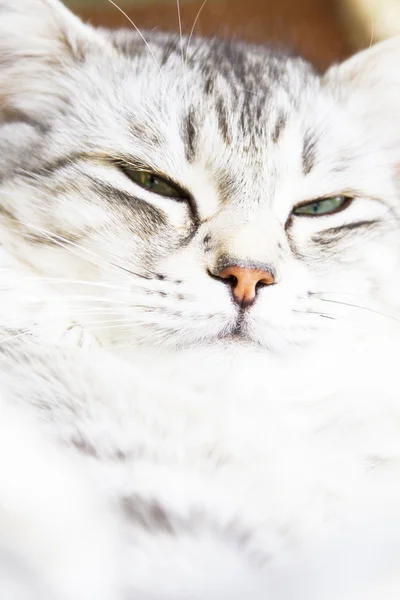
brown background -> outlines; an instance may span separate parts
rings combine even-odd
[[[317,67],[324,68],[333,61],[341,60],[351,54],[352,50],[343,22],[341,10],[342,0],[207,0],[198,20],[196,30],[199,34],[225,36],[232,35],[256,42],[264,42],[269,41],[287,46],[299,52],[312,61]],[[140,28],[155,28],[173,31],[178,31],[178,22],[176,0],[116,0]],[[79,15],[97,25],[114,26],[131,26],[126,18],[113,6],[105,0],[87,0],[66,0]],[[183,30],[189,33],[203,0],[180,0]]]

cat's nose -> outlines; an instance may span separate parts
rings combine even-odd
[[[239,266],[237,265],[231,265],[212,275],[231,286],[233,298],[238,305],[242,308],[247,308],[253,304],[257,296],[257,292],[260,287],[273,285],[275,282],[275,276],[270,270],[266,270]]]

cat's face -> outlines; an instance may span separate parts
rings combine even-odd
[[[264,48],[194,39],[189,44],[174,37],[147,34],[148,47],[134,30],[110,34],[86,28],[52,0],[0,0],[0,84],[4,90],[0,112],[0,196],[5,244],[43,276],[60,280],[52,282],[70,298],[72,318],[94,329],[97,336],[116,345],[134,342],[180,346],[230,339],[275,349],[287,344],[300,344],[336,325],[339,303],[364,304],[360,299],[385,294],[398,262],[399,203],[396,170],[400,160],[400,137],[388,109],[397,105],[385,90],[370,71],[380,61],[396,63],[400,55],[399,41],[335,70],[322,78],[300,59],[280,56]],[[389,68],[380,69],[387,79]]]

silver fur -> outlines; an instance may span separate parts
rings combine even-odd
[[[400,523],[398,517],[400,451],[398,429],[400,406],[397,393],[395,349],[398,341],[400,174],[398,38],[376,47],[321,75],[300,58],[239,42],[182,38],[165,34],[128,30],[111,32],[84,25],[55,0],[0,0],[0,166],[1,288],[0,403],[5,415],[0,430],[0,523],[6,533],[0,541],[0,595],[15,600],[230,600],[365,600],[366,571],[372,600],[399,596]],[[212,274],[231,263],[274,272],[275,284],[259,289],[253,307],[239,310],[228,286]],[[186,191],[186,200],[160,197],[136,185],[126,174],[128,168],[152,170]],[[355,198],[348,208],[331,216],[310,218],[293,215],[293,208],[304,202],[342,194]],[[351,556],[350,567],[343,562],[343,552]],[[28,450],[19,443],[26,435]]]

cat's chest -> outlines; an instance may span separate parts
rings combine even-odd
[[[344,401],[350,402],[351,395],[334,409],[327,398],[319,403],[292,402],[285,394],[259,402],[261,388],[248,386],[249,396],[234,396],[234,390],[225,384],[228,400],[218,406],[218,395],[206,387],[193,401],[188,393],[180,395],[175,385],[172,395],[168,395],[168,383],[163,381],[163,397],[136,399],[132,397],[128,405],[108,408],[106,420],[103,410],[93,409],[90,416],[76,424],[73,452],[78,452],[89,477],[120,513],[124,524],[133,527],[136,535],[138,524],[126,506],[144,505],[147,511],[155,504],[185,536],[194,519],[198,519],[203,529],[207,527],[224,530],[233,524],[250,535],[250,548],[264,556],[280,555],[283,563],[305,555],[312,565],[327,553],[326,564],[339,563],[344,550],[354,545],[354,560],[363,547],[363,534],[379,557],[386,548],[385,519],[396,513],[400,495],[400,442],[397,424],[399,413],[381,396],[379,410],[367,406],[371,399],[364,397],[366,412],[360,416],[358,402],[345,411]],[[351,540],[345,540],[352,528]],[[339,541],[331,546],[337,535]]]
[[[190,387],[188,378],[180,377],[169,368],[160,368],[155,378],[156,360],[142,377],[137,389],[120,381],[122,392],[105,404],[101,399],[86,406],[81,418],[78,412],[71,413],[70,420],[60,413],[58,421],[60,434],[73,451],[80,454],[101,487],[107,482],[105,491],[115,497],[137,493],[165,497],[174,505],[177,497],[193,507],[210,503],[230,514],[247,514],[251,522],[263,522],[267,517],[282,523],[295,518],[300,528],[307,522],[319,523],[326,518],[338,519],[347,506],[373,498],[379,504],[400,497],[400,403],[383,390],[378,399],[375,389],[353,390],[349,380],[347,391],[317,390],[309,385],[307,395],[302,392],[299,379],[295,386],[276,385],[271,375],[268,390],[258,365],[241,373],[242,385],[230,369],[231,379],[222,371],[198,378]],[[148,382],[144,393],[143,382]]]

